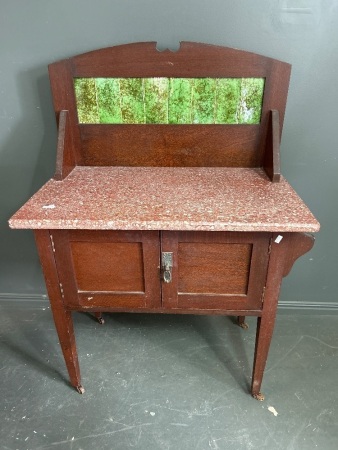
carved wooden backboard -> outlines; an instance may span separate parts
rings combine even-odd
[[[74,165],[111,166],[197,166],[260,167],[263,163],[271,110],[278,110],[280,119],[280,134],[282,129],[290,74],[289,64],[255,54],[225,47],[186,42],[182,42],[178,51],[157,51],[155,42],[122,45],[90,52],[49,65],[55,111],[57,115],[63,110],[68,110]]]

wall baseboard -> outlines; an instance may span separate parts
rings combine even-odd
[[[280,301],[278,307],[279,311],[287,313],[289,311],[295,313],[302,313],[311,314],[311,313],[323,315],[324,314],[332,314],[338,313],[338,302],[316,302],[294,301]],[[0,305],[12,306],[16,308],[21,306],[39,309],[43,309],[49,306],[48,296],[44,294],[35,294],[13,293],[0,293]]]
[[[49,307],[48,295],[42,294],[36,294],[14,293],[0,293],[0,306],[2,305],[7,307],[20,308],[20,307],[38,309],[44,309]]]
[[[316,302],[294,301],[280,301],[278,305],[278,309],[285,311],[289,310],[301,312],[304,311],[318,313],[322,314],[331,313],[338,313],[338,302]]]

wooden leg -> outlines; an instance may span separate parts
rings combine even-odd
[[[250,328],[249,327],[247,323],[245,321],[245,316],[238,316],[238,324],[241,328],[246,329]]]
[[[102,325],[104,324],[104,320],[102,314],[102,312],[94,312],[94,314],[100,324]]]
[[[70,311],[66,310],[63,300],[63,292],[60,288],[60,284],[56,267],[54,256],[54,247],[48,230],[35,230],[35,238],[45,279],[48,295],[50,302],[55,324],[59,338],[61,347],[64,357],[71,383],[79,393],[83,394],[84,390],[81,384],[80,372],[75,340],[72,317]]]
[[[256,342],[253,369],[251,391],[253,397],[258,400],[263,401],[264,397],[260,390],[274,327],[277,309],[278,298],[287,254],[289,239],[289,235],[285,235],[282,241],[275,239],[277,235],[272,235],[270,242],[270,256],[266,284],[262,297],[263,306],[262,311],[262,316],[257,318]]]
[[[257,317],[257,322],[256,343],[253,369],[252,380],[251,392],[253,397],[258,400],[263,401],[265,396],[260,392],[263,376],[268,354],[272,336],[274,327],[275,317],[274,313],[270,318],[268,315],[261,317]]]
[[[52,307],[53,316],[61,347],[71,383],[80,394],[84,393],[84,389],[81,384],[81,379],[78,358],[75,339],[72,316],[70,311],[68,311],[61,309],[56,309]]]

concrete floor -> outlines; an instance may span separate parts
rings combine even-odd
[[[27,303],[0,303],[0,373],[1,377],[0,450],[13,449],[135,449],[158,450],[255,449],[336,450],[338,446],[338,316],[285,315],[279,313],[262,389],[266,397],[265,403],[256,401],[248,393],[254,347],[255,319],[248,318],[249,330],[245,331],[234,325],[231,318],[223,317],[105,314],[106,323],[101,327],[87,314],[74,314],[82,378],[86,392],[82,396],[68,386],[68,379],[49,308],[41,309]]]

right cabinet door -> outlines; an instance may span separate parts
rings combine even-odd
[[[189,310],[233,310],[237,311],[246,310],[261,310],[262,302],[269,256],[270,233],[205,232],[178,232],[164,231],[161,235],[161,252],[172,252],[172,267],[171,281],[162,283],[162,307]]]

